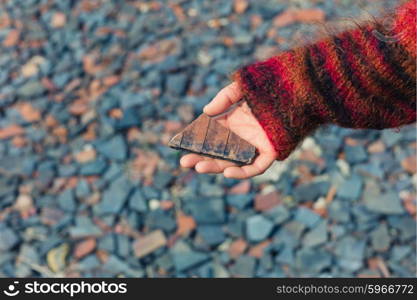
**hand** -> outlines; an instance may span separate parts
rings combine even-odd
[[[259,153],[251,165],[238,166],[234,163],[225,160],[215,159],[195,154],[188,154],[182,157],[180,161],[181,166],[185,168],[190,168],[194,167],[198,173],[223,173],[225,177],[229,178],[244,179],[259,175],[263,173],[267,170],[277,157],[277,154],[264,131],[251,111],[247,103],[243,102],[229,113],[216,119],[221,124],[229,129],[256,147]],[[204,109],[204,113],[210,116],[215,116],[225,111],[233,104],[241,100],[242,94],[238,84],[235,82],[222,89]]]

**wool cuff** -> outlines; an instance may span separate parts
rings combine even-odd
[[[377,129],[392,128],[415,122],[416,114],[416,1],[409,1],[397,9],[390,17],[394,19],[393,28],[387,28],[378,20],[359,25],[354,29],[329,37],[312,44],[285,52],[266,60],[248,65],[238,70],[232,75],[232,79],[239,83],[245,98],[253,113],[263,128],[278,154],[278,160],[283,160],[293,151],[301,140],[322,124],[332,123],[343,127]]]

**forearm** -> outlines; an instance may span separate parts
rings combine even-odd
[[[416,118],[416,44],[415,39],[416,29],[415,4],[413,0],[401,8],[395,16],[395,26],[393,31],[385,32],[383,26],[376,22],[365,24],[357,28],[326,39],[311,45],[286,52],[263,62],[259,62],[240,69],[234,75],[234,79],[238,82],[249,105],[279,154],[279,159],[285,159],[301,140],[321,124],[332,123],[351,128],[366,128],[379,129],[395,127],[415,122]],[[393,41],[384,41],[375,32],[393,37]]]

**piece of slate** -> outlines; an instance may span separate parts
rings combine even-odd
[[[182,131],[173,137],[168,144],[171,148],[182,150],[184,150],[211,157],[231,161],[240,164],[250,164],[256,155],[256,148],[252,145],[219,123],[219,122],[205,114],[202,114]]]

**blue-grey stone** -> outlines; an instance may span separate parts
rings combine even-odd
[[[296,211],[294,216],[294,220],[311,228],[315,226],[321,219],[320,215],[319,215],[310,209],[303,206],[299,207],[298,207]]]
[[[366,240],[359,240],[350,236],[345,236],[336,246],[335,251],[335,255],[338,256],[337,262],[339,266],[346,270],[353,272],[358,270],[363,267],[364,261],[366,244]]]
[[[253,277],[255,272],[256,264],[256,260],[255,258],[248,255],[241,255],[230,268],[230,272],[235,276],[233,277],[247,277],[245,278]]]
[[[284,225],[283,230],[288,232],[294,238],[298,240],[299,240],[304,231],[306,227],[303,223],[299,222],[294,220],[294,221],[289,222]]]
[[[18,259],[22,261],[28,262],[32,264],[39,264],[41,260],[40,261],[40,256],[38,250],[33,246],[28,244],[24,244],[20,247],[19,252]]]
[[[9,228],[4,228],[0,227],[0,251],[6,251],[10,250],[18,244],[20,239],[19,238],[15,231]]]
[[[141,190],[143,193],[146,199],[150,200],[153,199],[158,199],[160,195],[160,191],[159,191],[151,186],[143,186]]]
[[[290,213],[288,208],[284,205],[277,205],[264,213],[273,223],[277,225],[281,224],[286,221],[290,217]]]
[[[76,210],[77,206],[73,189],[67,189],[59,195],[57,201],[58,199],[58,203],[61,209],[68,212],[72,212]]]
[[[330,267],[332,263],[332,259],[331,255],[327,252],[321,249],[317,250],[312,248],[303,248],[297,252],[296,257],[296,267],[304,273],[309,272],[316,274],[320,273],[324,269]]]
[[[381,167],[379,163],[375,162],[371,162],[371,163],[360,164],[354,166],[354,171],[362,175],[369,176],[380,179],[383,179],[384,175],[384,171]]]
[[[222,243],[226,238],[225,232],[224,231],[221,226],[215,225],[200,225],[202,226],[198,226],[197,231],[199,238],[200,236],[206,245],[210,246],[216,246]]]
[[[95,225],[89,217],[85,216],[80,216],[76,218],[75,226],[70,227],[69,229],[69,233],[71,237],[75,239],[87,237],[92,236],[100,236],[102,233],[101,229],[96,225]]]
[[[326,221],[322,221],[304,235],[302,242],[303,246],[306,247],[315,247],[319,245],[323,244],[327,241],[328,237],[327,228],[327,223]]]
[[[265,251],[263,255],[259,260],[260,267],[261,267],[266,270],[270,270],[274,267],[274,263],[272,255],[269,253],[265,253]]]
[[[294,265],[295,261],[294,252],[294,248],[288,246],[284,246],[283,248],[275,258],[275,261],[278,263],[291,266]]]
[[[169,172],[162,171],[158,171],[154,176],[153,185],[154,185],[156,189],[161,190],[165,189],[174,178],[173,174],[172,174]]]
[[[389,269],[396,273],[397,275],[398,273],[398,277],[407,277],[411,278],[412,276],[414,279],[415,275],[415,272],[408,269],[402,265],[398,264],[398,262],[393,262],[389,261],[388,264]],[[409,262],[409,265],[413,265],[415,261],[415,260]]]
[[[258,242],[263,240],[269,236],[274,226],[273,222],[261,215],[256,215],[249,217],[246,222],[246,235],[249,241],[254,242]]]
[[[133,193],[129,199],[129,208],[136,211],[141,213],[145,213],[147,210],[147,205],[146,200],[142,192],[139,188],[136,188]]]
[[[70,164],[66,164],[68,165],[59,165],[58,168],[58,176],[61,177],[69,177],[73,176],[77,173],[78,169],[76,165]]]
[[[105,250],[111,253],[116,251],[116,243],[115,239],[114,234],[107,234],[99,239],[97,248],[103,250]]]
[[[398,195],[391,191],[388,191],[382,194],[367,193],[365,189],[364,196],[364,201],[365,205],[368,210],[376,213],[390,215],[401,214],[405,213],[404,207],[402,206],[401,201]]]
[[[407,215],[405,216],[390,216],[388,219],[389,224],[400,231],[400,235],[396,237],[401,241],[407,241],[413,239],[415,239],[416,235],[416,222],[411,216]]]
[[[16,92],[18,96],[26,98],[35,97],[40,96],[46,92],[46,89],[40,81],[36,80],[30,80],[18,88]]]
[[[370,233],[371,243],[372,246],[374,250],[381,252],[383,252],[387,251],[390,245],[391,241],[390,235],[389,234],[387,225],[384,223],[378,226],[375,230]]]
[[[128,150],[127,147],[124,137],[120,135],[116,135],[116,136],[104,141],[97,142],[95,146],[96,146],[97,151],[106,157],[110,159],[116,160],[120,160],[121,161],[126,159]]]
[[[249,206],[250,204],[253,200],[253,196],[250,194],[237,194],[235,195],[227,195],[226,200],[227,204],[231,206],[235,207],[238,209],[243,209]]]
[[[335,239],[337,239],[345,235],[347,230],[344,226],[335,224],[330,227],[331,236]]]
[[[117,254],[121,257],[127,257],[130,255],[131,249],[131,244],[128,236],[119,234],[118,234],[116,235],[115,236],[116,240]]]
[[[348,162],[351,164],[354,164],[362,162],[366,160],[367,158],[367,153],[364,147],[362,146],[352,146],[346,145],[344,149],[346,160]]]
[[[94,269],[98,269],[102,264],[98,259],[96,255],[88,255],[88,256],[84,258],[80,261],[77,264],[76,268],[81,271],[88,271]]]
[[[140,125],[141,121],[139,114],[137,110],[133,108],[131,108],[123,110],[123,117],[115,122],[115,127],[118,131],[119,130],[127,129],[134,126]]]
[[[397,246],[393,246],[391,252],[391,259],[394,261],[400,261],[407,256],[412,252],[412,248],[410,246],[406,245],[395,245]]]
[[[144,275],[144,271],[137,268],[133,268],[129,266],[126,262],[120,259],[116,256],[114,255],[110,255],[106,262],[102,266],[103,271],[108,273],[112,275],[122,275],[120,274],[126,275],[132,277],[143,277]]]
[[[114,180],[120,176],[124,170],[123,170],[121,165],[115,162],[111,162],[109,165],[109,167],[103,175],[102,178],[104,180],[110,182]]]
[[[328,181],[318,181],[312,183],[304,184],[296,186],[293,190],[293,196],[296,201],[300,202],[304,202],[315,201],[321,196],[322,196],[326,195],[330,186],[330,182]]]
[[[401,134],[392,130],[383,130],[381,136],[381,138],[384,143],[387,147],[391,147],[397,144],[401,139]]]
[[[210,258],[206,253],[193,251],[189,250],[190,251],[177,251],[171,252],[172,259],[176,270],[178,272],[183,272],[196,267],[210,260]]]
[[[169,271],[174,268],[174,263],[173,265],[172,257],[168,254],[170,253],[166,253],[162,255],[155,259],[155,265],[159,268],[166,271]]]
[[[168,213],[160,209],[156,209],[158,210],[150,211],[146,216],[145,223],[147,227],[151,229],[151,230],[156,229],[161,229],[165,231],[170,232],[174,231],[176,228],[176,222],[174,218]]]
[[[199,191],[201,195],[208,197],[222,197],[224,194],[224,188],[219,185],[212,184],[205,181],[203,181],[200,186]]]
[[[105,170],[107,166],[107,164],[105,160],[101,158],[97,158],[97,159],[93,161],[82,165],[80,169],[80,175],[88,176],[95,175],[102,175]]]
[[[15,175],[24,175],[24,160],[22,160],[22,157],[15,155],[8,155],[10,156],[6,156],[0,157],[0,174],[2,173],[6,174]]]
[[[87,197],[90,193],[90,188],[88,182],[85,180],[79,180],[75,189],[75,194],[77,197],[78,198],[83,198]]]
[[[103,192],[101,201],[96,205],[94,206],[93,210],[97,215],[114,214],[119,213],[126,202],[130,193],[132,189],[132,185],[130,181],[125,176],[121,176],[115,180],[111,183],[109,188]]]
[[[173,75],[169,75],[167,79],[166,86],[167,91],[175,96],[181,96],[185,93],[188,81],[188,78],[186,74],[171,74]]]
[[[197,199],[189,203],[189,208],[192,215],[195,219],[198,224],[213,224],[224,223],[226,219],[225,207],[223,199],[209,198],[204,199]]]
[[[337,197],[348,200],[356,200],[360,198],[362,190],[363,182],[360,176],[354,175],[352,175],[352,176],[342,183],[337,189]]]

